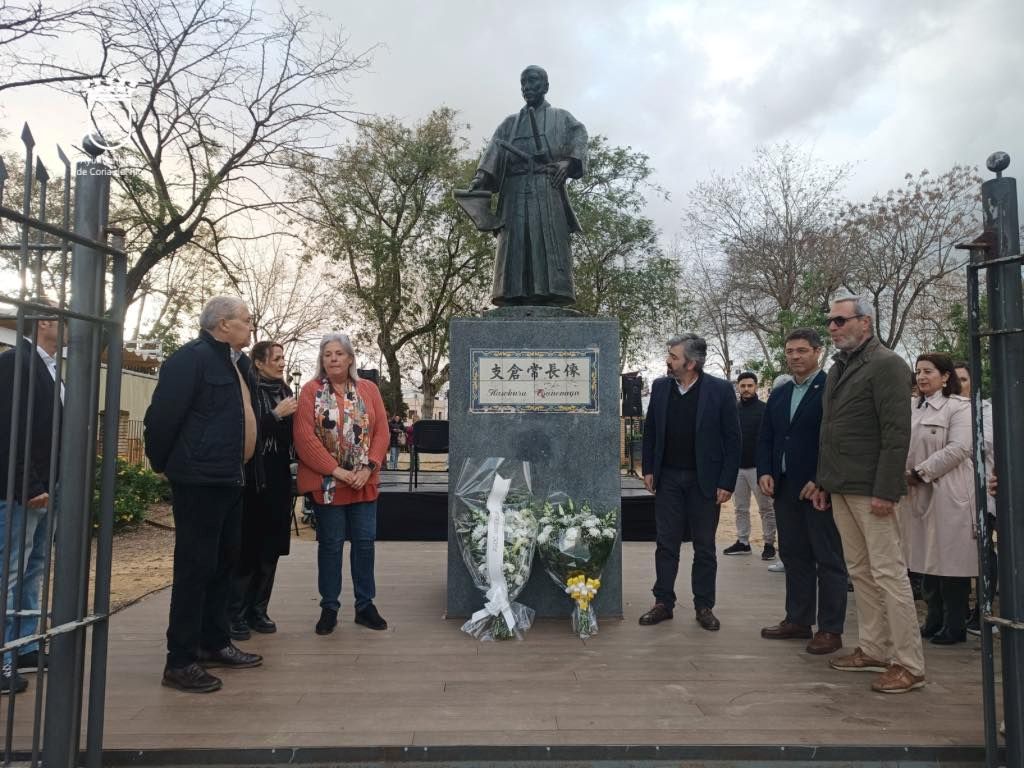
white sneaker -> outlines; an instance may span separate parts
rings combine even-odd
[[[766,570],[773,572],[785,572],[785,567],[782,561],[778,560],[770,565]]]

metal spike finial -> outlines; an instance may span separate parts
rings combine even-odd
[[[57,150],[58,156],[64,166],[66,171],[70,169],[70,161],[64,152],[60,145],[57,145]]]
[[[996,178],[1002,178],[1002,172],[1009,166],[1010,160],[1010,156],[1005,151],[995,151],[987,158],[986,167],[991,171],[996,173]]]
[[[35,176],[37,181],[44,186],[49,181],[50,177],[46,168],[41,159],[42,158],[36,157],[36,165]]]
[[[25,122],[21,134],[21,139],[28,149],[34,149],[35,141],[27,122]]]

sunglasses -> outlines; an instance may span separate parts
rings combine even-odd
[[[842,328],[850,320],[863,317],[865,316],[862,314],[856,314],[848,317],[844,316],[834,316],[826,318],[826,326],[830,326],[834,324],[837,328]]]

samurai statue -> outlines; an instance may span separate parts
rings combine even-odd
[[[549,87],[547,72],[538,66],[529,66],[521,73],[521,91],[526,104],[517,114],[510,115],[498,127],[484,153],[468,190],[454,192],[456,199],[480,230],[495,232],[497,242],[492,301],[495,305],[567,306],[575,302],[569,234],[582,231],[565,191],[566,180],[583,178],[587,167],[588,136],[585,127],[567,111],[553,107],[544,99]],[[491,193],[498,193],[496,212],[490,212]]]

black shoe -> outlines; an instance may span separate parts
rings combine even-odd
[[[375,606],[371,603],[363,609],[356,612],[354,622],[374,630],[386,630],[388,626],[386,621],[380,615]]]
[[[253,614],[248,618],[246,622],[249,628],[253,631],[262,634],[271,634],[277,631],[276,624],[266,614],[258,615]]]
[[[229,633],[231,640],[237,640],[242,641],[250,639],[251,636],[249,624],[243,619],[235,619],[230,623]]]
[[[751,546],[740,541],[736,541],[734,544],[722,550],[724,555],[747,555],[751,554],[752,550]]]
[[[718,631],[720,628],[720,622],[714,615],[711,609],[706,607],[696,608],[696,619],[703,629],[711,631]]]
[[[930,638],[930,643],[938,645],[951,645],[966,641],[966,632],[955,633],[944,626],[941,630],[936,633]]]
[[[199,662],[205,667],[248,668],[262,665],[262,656],[242,651],[230,643],[226,646],[216,651],[199,651]]]
[[[942,628],[941,624],[930,624],[927,622],[920,626],[920,633],[921,637],[926,639],[932,637],[939,632]]]
[[[40,667],[39,657],[39,651],[30,651],[19,655],[17,661],[17,667],[19,672],[31,672],[38,671]],[[46,669],[48,665],[45,655],[42,656],[42,668]]]
[[[327,635],[333,632],[337,623],[337,611],[329,608],[322,608],[321,616],[316,625],[315,630],[316,634],[321,635]]]
[[[28,681],[18,673],[17,669],[13,669],[9,663],[5,662],[2,666],[2,671],[0,671],[0,695],[17,694],[25,691],[28,686]]]
[[[673,618],[673,611],[664,604],[659,602],[654,605],[651,609],[639,617],[639,624],[644,626],[653,625]]]
[[[761,559],[767,561],[774,560],[776,557],[776,550],[773,544],[766,543],[762,552]]]
[[[184,667],[178,668],[165,667],[162,679],[162,685],[191,693],[206,693],[216,691],[222,687],[222,680],[210,674],[201,666],[194,662]]]
[[[966,624],[966,632],[974,636],[980,636],[981,631],[980,617],[976,609],[972,613]]]

